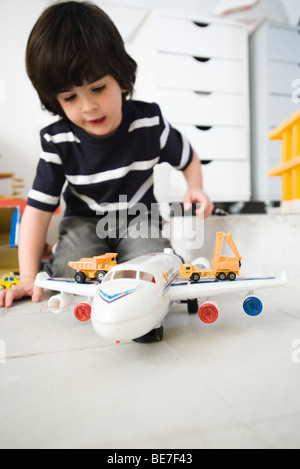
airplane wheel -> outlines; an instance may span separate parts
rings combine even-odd
[[[204,322],[209,324],[214,322],[217,320],[218,316],[218,311],[217,307],[213,304],[209,303],[205,303],[200,307],[199,312],[199,318]]]
[[[82,271],[81,273],[80,271],[75,273],[74,278],[77,283],[84,283],[86,279],[86,275]]]
[[[187,300],[188,313],[191,314],[196,314],[198,311],[198,301],[197,299],[193,299],[191,300]]]
[[[85,303],[81,303],[77,305],[76,306],[74,310],[74,314],[76,318],[77,319],[82,322],[88,321],[90,319],[91,315],[91,307],[89,304]]]
[[[149,332],[143,336],[140,337],[132,340],[135,342],[140,343],[149,343],[158,342],[162,341],[163,337],[163,326],[161,326],[159,327],[154,329]]]

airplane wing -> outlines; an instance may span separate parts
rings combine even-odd
[[[178,277],[173,281],[169,288],[169,292],[168,293],[171,301],[176,301],[192,299],[233,293],[239,291],[252,292],[255,290],[260,289],[273,288],[286,285],[287,281],[287,277],[284,271],[280,277],[250,278],[238,278],[233,281],[219,281],[214,279],[208,280],[202,280],[199,282],[192,282],[186,279]]]
[[[99,287],[99,283],[89,283],[79,284],[73,280],[52,278],[45,272],[40,272],[37,276],[35,280],[35,285],[45,289],[76,295],[89,297],[93,297],[96,293]]]

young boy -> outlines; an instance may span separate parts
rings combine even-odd
[[[136,72],[136,63],[126,52],[120,34],[108,16],[95,5],[87,2],[66,1],[54,4],[45,10],[33,28],[27,44],[26,61],[27,72],[45,109],[62,118],[41,131],[42,151],[35,178],[22,219],[19,244],[20,283],[12,289],[0,292],[0,306],[10,307],[15,299],[30,295],[35,303],[41,299],[42,290],[34,286],[34,279],[40,268],[40,263],[50,220],[57,207],[63,187],[66,211],[59,228],[59,240],[54,254],[45,269],[53,276],[71,276],[74,272],[68,268],[68,261],[101,254],[107,252],[118,252],[118,263],[147,252],[161,251],[170,244],[161,234],[160,226],[156,226],[151,232],[152,236],[137,237],[126,231],[134,217],[127,217],[127,225],[119,227],[117,237],[104,229],[100,222],[105,214],[105,203],[116,210],[117,221],[124,220],[122,213],[140,203],[150,210],[155,200],[153,192],[153,169],[156,163],[167,162],[183,172],[188,184],[188,189],[184,203],[198,202],[203,204],[205,218],[212,213],[213,205],[202,189],[201,163],[185,138],[165,121],[158,105],[131,100]],[[148,217],[139,224],[148,223]],[[119,231],[125,229],[126,237]]]

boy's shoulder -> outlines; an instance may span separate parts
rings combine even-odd
[[[127,101],[127,105],[131,108],[131,112],[132,118],[152,117],[158,114],[161,114],[160,108],[158,104],[154,102],[147,102],[136,100],[130,100],[132,101]]]
[[[70,132],[72,130],[68,121],[64,119],[60,119],[48,125],[40,130],[40,135],[43,136],[47,134],[51,135],[52,136],[57,134],[60,133]]]

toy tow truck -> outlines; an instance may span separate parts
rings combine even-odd
[[[239,253],[232,237],[230,233],[225,234],[224,232],[216,232],[216,241],[214,253],[214,257],[211,262],[211,269],[202,269],[192,264],[183,264],[179,271],[179,277],[188,278],[194,282],[198,282],[201,277],[215,277],[219,280],[223,281],[227,279],[231,281],[235,280],[240,271],[242,258]],[[224,238],[234,254],[234,257],[226,256],[221,256],[222,249]]]
[[[96,280],[101,283],[106,274],[113,266],[117,265],[116,256],[117,258],[117,253],[107,253],[102,255],[91,258],[82,258],[78,261],[70,262],[67,264],[74,269],[76,269],[76,274],[75,272],[74,278],[77,283],[84,283],[87,278]]]

